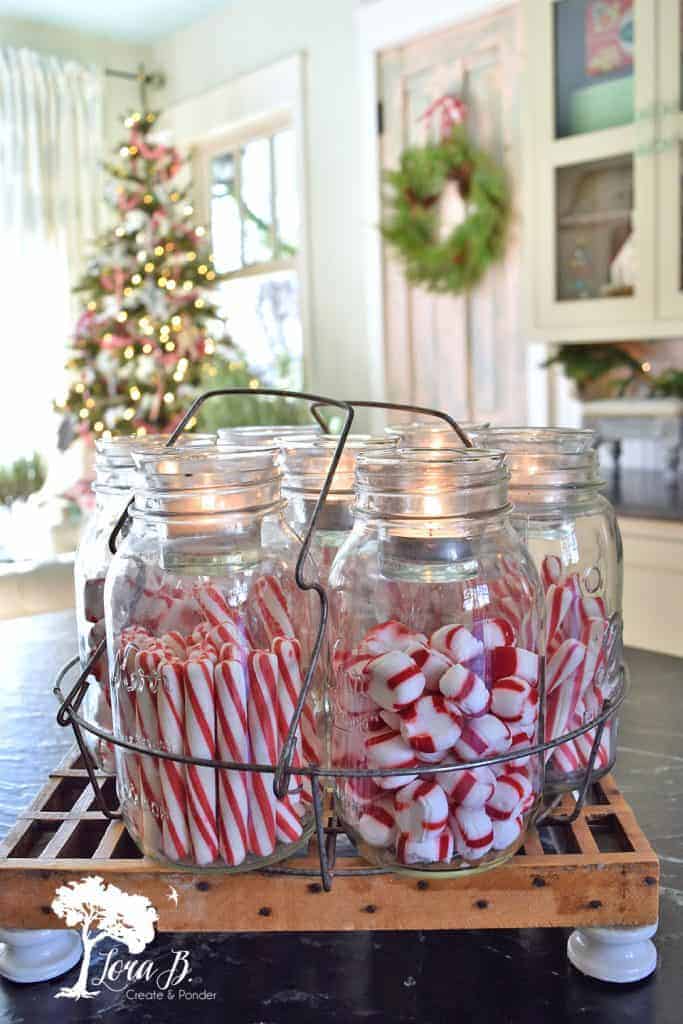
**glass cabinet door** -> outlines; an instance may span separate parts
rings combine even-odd
[[[554,6],[553,25],[555,118],[555,137],[559,138],[629,124],[634,121],[634,70],[636,25],[633,0],[557,0]]]
[[[651,0],[536,0],[529,46],[538,48],[540,73],[534,82],[534,115],[548,142],[539,146],[538,186],[534,195],[538,248],[536,255],[536,317],[562,339],[575,340],[627,336],[625,331],[654,317],[655,107],[655,15]]]
[[[683,36],[683,0],[660,0],[659,25],[659,130],[656,148],[657,155],[658,223],[657,265],[658,275],[657,289],[658,315],[664,319],[683,319]]]

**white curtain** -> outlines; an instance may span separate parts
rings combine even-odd
[[[101,74],[74,61],[67,61],[22,49],[0,48],[0,466],[36,450],[46,454],[55,451],[57,418],[52,411],[52,401],[63,395],[65,351],[73,326],[75,307],[71,291],[83,266],[88,244],[97,234],[101,202],[99,162],[102,156],[103,87]]]

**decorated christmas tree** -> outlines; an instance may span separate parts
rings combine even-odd
[[[67,362],[69,380],[67,397],[55,407],[65,414],[60,428],[59,447],[66,448],[77,436],[87,440],[119,434],[144,434],[171,430],[195,398],[206,389],[220,387],[259,387],[261,381],[250,371],[244,356],[228,336],[212,295],[221,279],[214,266],[206,227],[194,223],[187,163],[156,128],[157,113],[136,111],[124,120],[129,134],[115,161],[104,166],[109,180],[105,199],[114,210],[113,222],[99,239],[75,290],[82,298],[84,308],[76,324]],[[227,400],[219,412],[207,403],[201,427],[255,422],[296,422],[305,411],[284,400],[271,403],[245,396]]]

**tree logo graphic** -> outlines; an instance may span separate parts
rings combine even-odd
[[[93,948],[106,937],[123,942],[131,953],[140,953],[154,939],[155,933],[154,925],[158,918],[157,912],[147,897],[128,893],[111,884],[105,884],[100,876],[88,876],[77,882],[71,882],[58,888],[51,906],[53,911],[71,928],[80,927],[84,953],[78,979],[74,986],[60,989],[56,997],[75,999],[92,998],[99,993],[87,990],[88,974]]]

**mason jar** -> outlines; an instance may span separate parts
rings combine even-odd
[[[514,505],[513,521],[539,569],[545,596],[545,642],[547,705],[547,738],[554,739],[594,719],[618,684],[623,653],[622,624],[623,551],[615,510],[603,495],[594,435],[591,430],[499,427],[475,433],[477,443],[494,445],[506,451],[511,471],[510,497]],[[551,792],[576,788],[584,778],[596,732],[592,730],[574,740],[562,744],[549,756],[545,784]],[[618,722],[615,716],[606,723],[594,764],[593,779],[610,772],[615,760]]]
[[[285,439],[297,436],[308,436],[312,437],[321,433],[321,427],[316,423],[301,425],[256,425],[222,428],[218,429],[218,440],[220,445],[227,444],[244,447],[253,446],[258,447],[267,446],[275,443],[281,438]]]
[[[331,662],[331,760],[335,769],[368,771],[366,777],[336,776],[335,793],[340,818],[368,862],[396,870],[456,872],[483,869],[501,863],[516,851],[535,815],[542,787],[542,756],[527,753],[538,738],[539,708],[542,702],[540,581],[532,561],[510,521],[507,468],[502,452],[467,449],[364,452],[357,457],[354,527],[334,561],[329,578]]]
[[[131,497],[135,468],[133,457],[133,449],[162,447],[169,438],[164,435],[146,435],[142,437],[117,437],[109,439],[98,439],[95,443],[95,480],[93,484],[95,507],[82,532],[74,563],[75,603],[80,665],[84,668],[93,652],[104,638],[104,583],[111,556],[108,542],[113,529]],[[112,721],[108,677],[107,657],[103,655],[93,667],[89,680],[90,684],[81,711],[87,719],[107,731],[111,730]],[[87,745],[98,767],[112,773],[115,769],[113,750],[108,742],[86,733]],[[182,435],[176,445],[187,446],[210,444],[211,435]]]
[[[137,475],[130,527],[106,574],[105,607],[115,735],[143,747],[202,759],[276,765],[306,671],[299,642],[299,617],[310,596],[298,590],[294,573],[300,545],[283,520],[277,448],[221,451],[217,448],[136,452]],[[116,746],[117,784],[124,821],[145,855],[174,864],[246,870],[281,860],[306,841],[311,829],[311,789],[302,776],[291,774],[289,791],[281,801],[275,798],[272,773],[231,770],[177,762]],[[317,757],[315,723],[305,715],[295,748],[294,767]]]
[[[435,417],[429,419],[412,421],[404,424],[398,423],[388,425],[385,429],[387,436],[397,439],[400,446],[410,449],[421,448],[431,449],[461,447],[462,442],[459,436],[447,422]],[[473,430],[480,430],[488,426],[488,423],[477,423],[457,420],[459,426],[464,432],[468,433]]]

